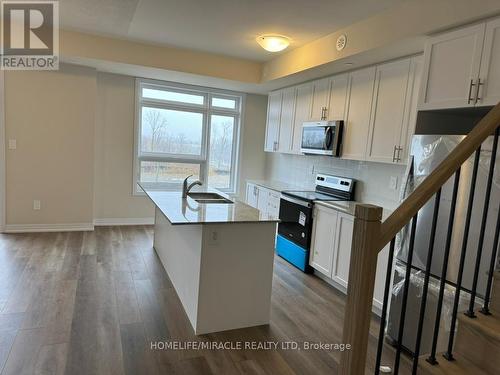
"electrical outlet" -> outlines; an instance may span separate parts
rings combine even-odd
[[[8,144],[8,148],[11,150],[15,150],[17,147],[17,143],[16,139],[9,139]]]
[[[393,190],[397,190],[398,182],[398,177],[396,176],[391,176],[389,182],[389,189]]]
[[[40,210],[41,208],[41,201],[39,200],[34,200],[33,203],[33,210]]]
[[[218,244],[219,240],[219,235],[217,231],[213,230],[211,230],[209,234],[209,238],[208,242],[210,245],[214,245]]]

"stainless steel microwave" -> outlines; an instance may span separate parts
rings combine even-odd
[[[303,123],[302,129],[301,152],[305,154],[316,154],[332,156],[340,156],[342,141],[343,121],[339,120],[340,121],[328,121],[306,122]]]

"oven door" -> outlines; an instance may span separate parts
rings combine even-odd
[[[282,195],[280,202],[280,207],[279,216],[280,222],[278,226],[278,233],[287,239],[298,245],[304,249],[309,251],[312,225],[312,204],[305,201],[284,195]]]

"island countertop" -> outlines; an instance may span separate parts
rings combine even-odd
[[[175,191],[161,191],[149,189],[142,186],[141,187],[146,194],[172,225],[228,223],[247,223],[270,222],[277,222],[280,220],[271,218],[256,209],[242,202],[231,199],[234,203],[199,203],[190,197],[186,198],[182,198],[182,193]],[[227,196],[225,194],[215,191],[223,196]]]

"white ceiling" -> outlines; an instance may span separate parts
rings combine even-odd
[[[61,26],[65,28],[101,35],[105,35],[134,40],[211,52],[253,60],[264,61],[276,56],[261,49],[254,40],[259,34],[274,33],[285,35],[292,39],[291,48],[300,46],[343,27],[383,11],[389,7],[409,0],[60,0]]]

